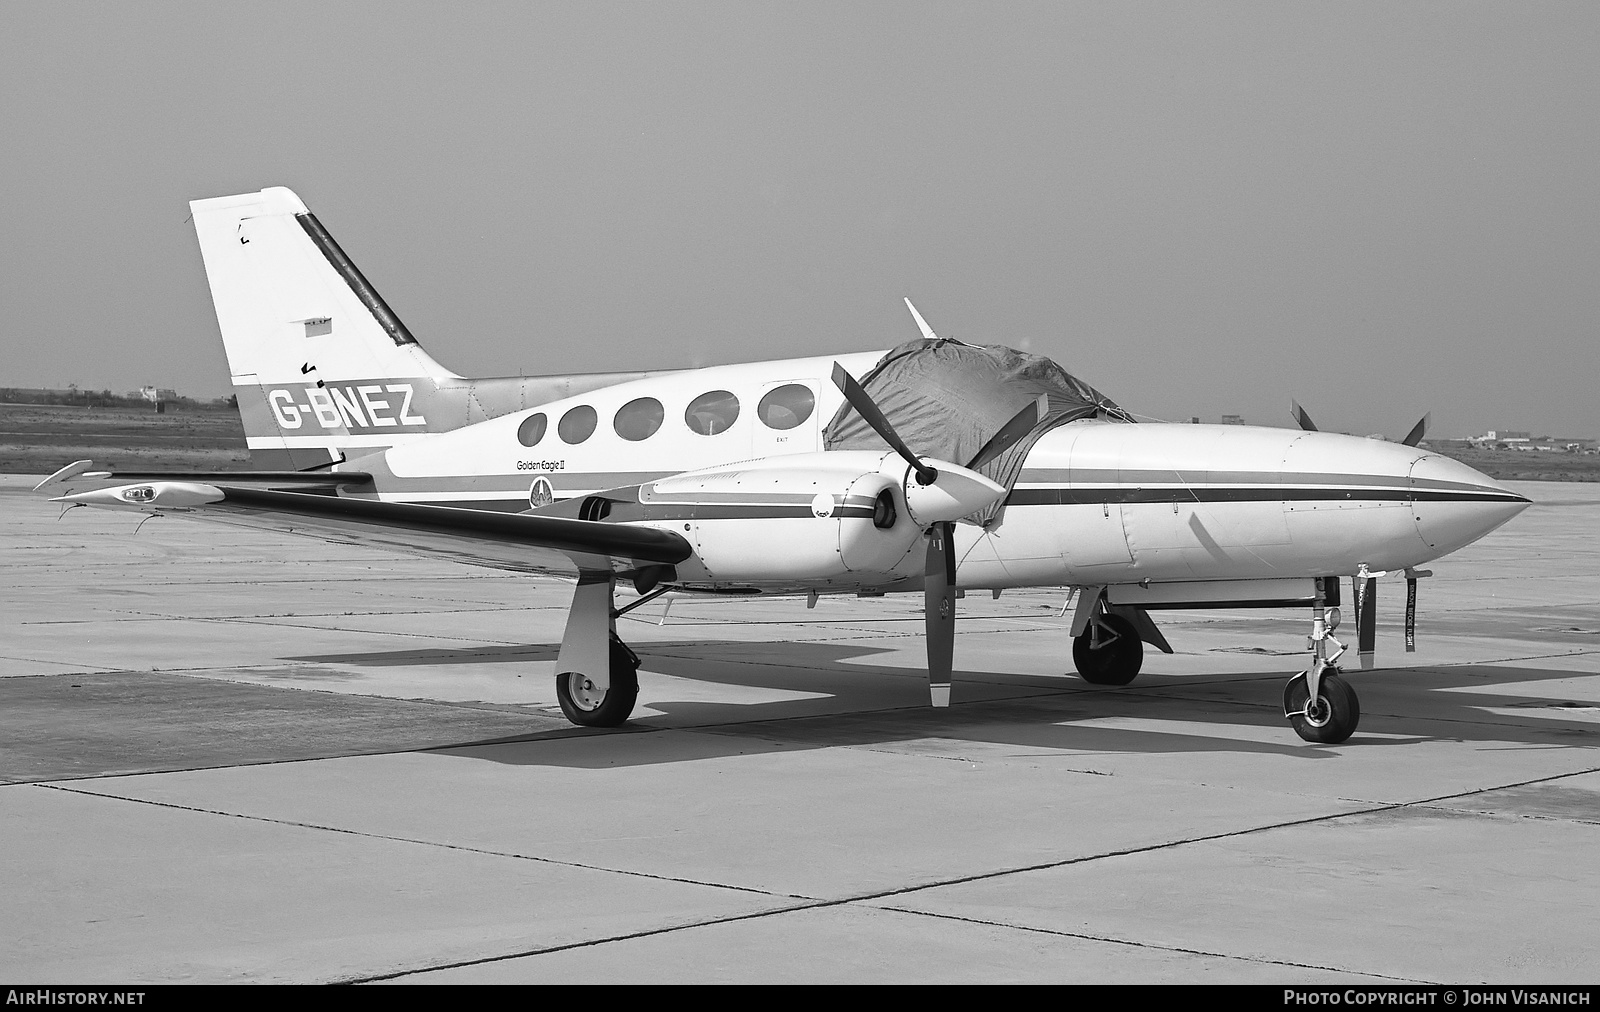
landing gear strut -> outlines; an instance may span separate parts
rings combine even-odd
[[[1080,676],[1087,682],[1097,685],[1119,686],[1130,684],[1141,670],[1143,649],[1139,635],[1130,622],[1118,615],[1110,613],[1098,613],[1091,618],[1088,628],[1073,640],[1073,659]]]
[[[1317,578],[1312,613],[1312,631],[1309,642],[1312,659],[1310,669],[1293,676],[1285,687],[1283,697],[1284,713],[1297,733],[1305,740],[1325,744],[1338,744],[1348,739],[1357,728],[1361,716],[1357,693],[1340,675],[1340,669],[1333,664],[1347,648],[1331,634],[1339,622],[1338,609],[1326,607],[1323,578]],[[1328,648],[1330,641],[1336,649],[1330,655]]]

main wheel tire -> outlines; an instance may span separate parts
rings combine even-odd
[[[1359,700],[1354,688],[1339,675],[1338,669],[1330,666],[1324,669],[1320,681],[1318,699],[1307,706],[1308,694],[1306,677],[1303,673],[1290,680],[1284,691],[1284,708],[1294,729],[1304,740],[1324,744],[1337,744],[1345,741],[1356,731],[1360,718]]]
[[[1115,634],[1108,638],[1102,629],[1101,645],[1097,648],[1092,646],[1092,628],[1073,640],[1073,658],[1077,671],[1086,682],[1097,685],[1121,686],[1132,682],[1142,667],[1143,646],[1132,624],[1116,614],[1106,614],[1098,619]]]
[[[634,708],[638,693],[637,669],[639,665],[638,657],[619,639],[613,636],[610,647],[610,685],[604,690],[597,688],[586,674],[574,672],[556,674],[556,689],[558,700],[564,715],[574,724],[597,727],[615,727],[626,721]]]

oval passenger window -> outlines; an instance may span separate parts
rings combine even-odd
[[[521,423],[517,431],[517,437],[522,446],[533,447],[541,441],[547,430],[548,420],[546,415],[541,412],[530,416]]]
[[[650,437],[660,428],[664,418],[664,407],[660,401],[652,397],[640,397],[629,402],[618,410],[614,418],[614,429],[619,436],[628,441],[641,441]]]
[[[558,424],[558,434],[563,441],[569,444],[576,444],[585,441],[595,430],[597,423],[597,411],[590,405],[579,405],[567,411]]]
[[[786,384],[770,391],[759,401],[758,414],[764,424],[771,428],[781,430],[791,429],[803,423],[810,417],[815,405],[814,395],[808,386],[801,384]]]
[[[739,399],[732,392],[725,390],[715,390],[700,395],[689,404],[684,415],[685,423],[690,430],[701,435],[715,435],[728,430],[738,418],[740,411]]]

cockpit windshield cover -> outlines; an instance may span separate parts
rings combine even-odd
[[[978,470],[1010,490],[1030,449],[1046,431],[1071,421],[1094,416],[1133,421],[1123,409],[1050,359],[999,346],[976,346],[949,339],[916,339],[893,348],[860,381],[904,441],[916,454],[966,465],[1011,418],[1042,394],[1048,395],[1048,412],[1027,436]],[[824,447],[829,450],[887,449],[885,442],[846,401],[824,430]],[[987,526],[1002,506],[998,504],[971,519]]]

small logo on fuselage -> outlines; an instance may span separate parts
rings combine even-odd
[[[554,488],[552,483],[548,478],[540,477],[535,479],[531,485],[528,498],[531,507],[537,509],[552,504],[555,500]]]

